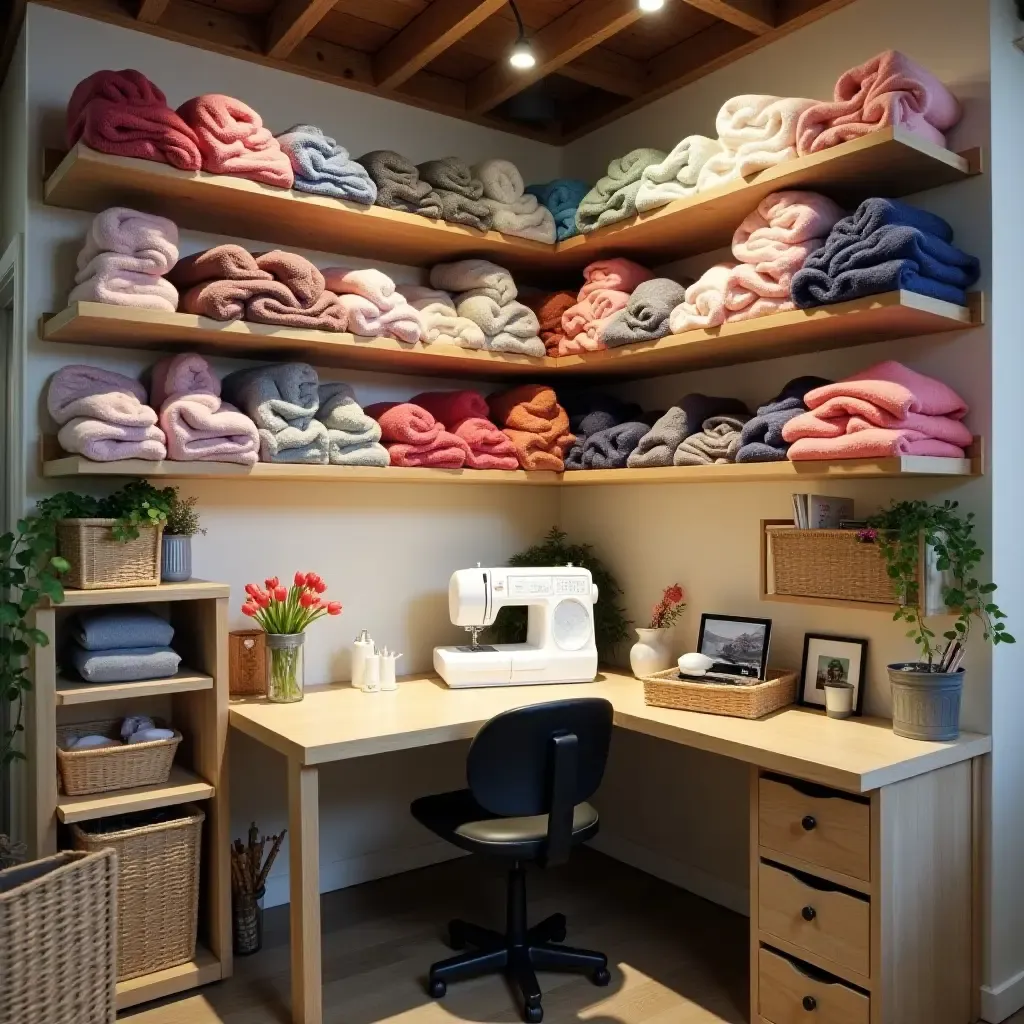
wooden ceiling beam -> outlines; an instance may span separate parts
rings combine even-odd
[[[647,87],[647,69],[642,62],[606,49],[592,49],[559,69],[560,75],[615,95],[634,99],[642,95]]]
[[[373,57],[374,78],[381,88],[396,88],[506,4],[507,0],[436,0],[416,17]]]
[[[776,13],[774,0],[683,0],[691,6],[754,35],[762,35],[772,31],[776,26]]]
[[[159,21],[168,6],[169,0],[140,0],[136,16],[139,21],[150,24],[154,24]]]
[[[287,58],[333,7],[337,0],[279,0],[269,16],[265,53],[270,57],[280,59]]]
[[[584,0],[531,36],[530,41],[537,63],[530,69],[514,69],[505,59],[501,59],[476,77],[470,84],[467,94],[467,106],[473,113],[483,113],[492,109],[537,81],[562,68],[643,16],[636,0]]]

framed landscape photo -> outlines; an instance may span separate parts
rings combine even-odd
[[[711,672],[750,679],[764,680],[767,667],[772,620],[768,619],[740,617],[703,613],[701,619],[697,650],[713,660]]]
[[[854,688],[853,701],[853,715],[862,715],[864,682],[868,640],[859,639],[807,633],[805,637],[803,655],[799,699],[801,705],[825,708],[825,684],[848,684]]]

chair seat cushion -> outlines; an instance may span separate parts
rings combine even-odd
[[[475,801],[469,789],[419,798],[411,804],[411,812],[418,821],[445,840],[470,851],[520,859],[534,859],[542,853],[547,835],[548,816],[502,817],[490,813]],[[572,840],[574,845],[590,839],[598,831],[598,812],[586,802],[575,805]]]

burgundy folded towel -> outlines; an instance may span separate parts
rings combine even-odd
[[[486,399],[478,392],[466,390],[446,392],[426,392],[415,396],[409,401],[425,409],[451,432],[465,441],[469,449],[465,465],[472,469],[517,470],[519,463],[515,446],[507,435],[488,419],[489,411]]]
[[[470,453],[469,446],[465,440],[445,430],[426,409],[411,403],[385,403],[368,406],[363,411],[379,423],[382,433],[382,442],[388,449],[392,466],[457,469],[464,466]]]
[[[472,418],[488,419],[489,409],[486,398],[478,392],[469,390],[421,392],[408,401],[413,404],[425,409],[439,422],[452,431],[464,420]]]

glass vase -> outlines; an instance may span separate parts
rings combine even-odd
[[[233,949],[236,956],[248,956],[260,951],[263,940],[263,901],[266,889],[261,888],[256,892],[233,892],[232,897]]]
[[[304,680],[304,634],[268,634],[266,636],[266,659],[267,697],[270,702],[281,703],[291,703],[303,700]]]

